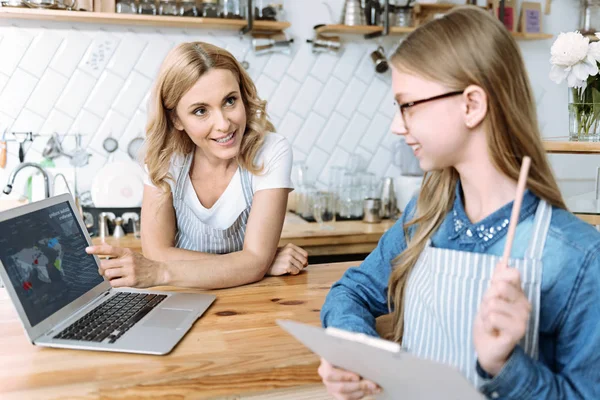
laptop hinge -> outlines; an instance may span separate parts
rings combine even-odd
[[[71,317],[78,314],[83,310],[99,302],[111,293],[112,288],[109,288],[109,289],[103,292],[87,303],[74,312],[72,313]],[[58,326],[62,325],[65,323],[65,319],[54,326],[48,331],[43,334],[42,336],[51,336],[54,332]]]

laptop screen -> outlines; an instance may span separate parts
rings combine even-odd
[[[94,257],[86,253],[87,241],[74,214],[69,202],[65,202],[0,222],[0,259],[6,270],[11,282],[4,285],[12,284],[32,327],[92,289],[104,280],[98,273],[98,267]]]

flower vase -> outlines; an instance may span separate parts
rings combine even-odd
[[[600,141],[600,88],[597,81],[591,81],[584,87],[577,87],[569,88],[569,135],[571,141],[582,141],[591,142]]]

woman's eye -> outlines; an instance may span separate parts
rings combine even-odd
[[[206,114],[206,109],[204,108],[198,108],[198,109],[194,111],[194,114],[198,116],[202,116]]]
[[[232,96],[232,97],[227,98],[226,101],[226,105],[231,106],[235,104],[236,100],[236,98]]]

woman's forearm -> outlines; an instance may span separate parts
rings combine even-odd
[[[258,281],[263,278],[271,262],[262,257],[245,250],[221,255],[198,253],[207,256],[194,259],[161,261],[159,267],[161,271],[160,275],[162,281],[158,285],[163,285],[204,289],[217,289],[238,286]],[[183,251],[190,253],[196,252]]]
[[[173,246],[174,247],[169,247],[157,249],[151,251],[143,250],[143,255],[148,258],[153,260],[160,261],[191,261],[207,259],[221,256],[220,255],[189,250],[177,248]]]

